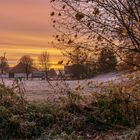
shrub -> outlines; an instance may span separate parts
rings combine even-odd
[[[94,93],[87,95],[81,94],[82,90],[79,84],[75,91],[66,91],[67,96],[63,97],[57,102],[48,101],[39,104],[30,102],[25,100],[22,90],[18,90],[14,88],[8,88],[3,85],[0,85],[0,139],[34,139],[45,138],[49,140],[54,139],[66,139],[70,140],[94,138],[96,134],[97,136],[103,132],[107,132],[110,130],[114,131],[122,130],[126,130],[129,128],[133,128],[140,124],[140,80],[138,76],[136,76],[140,73],[136,73],[136,75],[130,76],[131,82],[128,79],[128,83],[124,84],[115,84],[111,83],[105,84],[99,84],[99,90]],[[89,84],[94,84],[93,82]],[[14,86],[17,88],[19,86]]]
[[[101,51],[100,55],[98,59],[99,67],[99,72],[107,72],[111,71],[116,70],[117,60],[117,59],[113,51],[113,50],[107,48],[103,48]]]
[[[0,125],[0,138],[3,139],[17,139],[24,138],[24,139],[28,138],[39,137],[44,129],[50,125],[53,120],[53,117],[48,113],[50,112],[44,112],[43,108],[38,105],[33,105],[27,102],[23,96],[23,92],[22,94],[21,90],[17,90],[18,86],[18,84],[16,88],[9,88],[4,85],[1,84],[0,87]],[[20,92],[15,92],[15,90],[18,91]]]

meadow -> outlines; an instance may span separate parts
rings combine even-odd
[[[56,92],[50,93],[52,98],[45,98],[45,100],[30,100],[26,94],[27,94],[25,89],[17,83],[13,84],[14,85],[8,87],[3,84],[0,85],[0,127],[0,137],[2,140],[9,139],[37,139],[44,140],[42,139],[51,140],[57,139],[64,140],[116,140],[114,139],[123,140],[138,140],[140,132],[139,126],[140,122],[140,80],[139,71],[134,73],[129,74],[120,77],[117,82],[115,82],[110,80],[105,82],[93,82],[93,80],[87,80],[82,81],[82,85],[79,81],[73,81],[75,86],[73,89],[69,88],[63,88],[62,83],[58,81],[54,84],[61,89],[61,95],[58,90],[56,90],[59,95],[56,99],[55,96]],[[85,94],[84,87],[83,89],[85,83],[85,87],[94,88],[99,90],[93,90]],[[75,82],[79,83],[76,86]]]

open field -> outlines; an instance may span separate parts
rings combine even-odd
[[[53,99],[57,98],[66,94],[66,90],[75,91],[79,86],[81,90],[80,93],[82,90],[82,94],[85,94],[93,92],[97,90],[98,90],[99,87],[98,86],[102,84],[103,85],[107,84],[109,82],[117,83],[121,83],[123,81],[127,81],[126,75],[121,75],[120,77],[120,73],[108,73],[106,74],[102,74],[94,77],[94,78],[83,80],[65,81],[53,81],[47,82],[49,81],[36,80],[38,79],[33,80],[23,81],[19,83],[20,86],[26,90],[25,95],[28,100],[35,101],[41,101],[54,98]],[[11,87],[14,81],[12,80],[4,79],[4,82],[6,85]]]

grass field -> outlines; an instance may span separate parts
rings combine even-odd
[[[108,73],[106,74],[99,75],[93,78],[84,80],[65,81],[49,81],[41,80],[37,79],[31,80],[26,81],[26,80],[19,83],[21,87],[23,87],[25,90],[25,95],[28,100],[37,101],[41,101],[54,98],[57,98],[63,95],[64,97],[65,93],[65,90],[68,90],[75,91],[78,86],[80,86],[82,90],[79,91],[83,93],[81,94],[87,94],[92,92],[98,90],[98,85],[99,87],[101,83],[102,84],[104,85],[112,81],[115,85],[115,83],[119,83],[122,81],[122,77],[120,77],[119,73]],[[4,79],[4,83],[8,86],[11,87],[14,81],[12,80]],[[125,76],[124,74],[123,78],[123,80]],[[127,80],[126,77],[125,79]],[[89,84],[90,82],[90,86]]]

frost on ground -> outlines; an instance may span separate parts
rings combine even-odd
[[[116,83],[123,83],[129,80],[128,77],[129,74],[115,73],[109,73],[105,74],[102,74],[94,77],[94,78],[83,80],[65,81],[52,81],[48,82],[44,80],[33,80],[23,81],[19,84],[26,90],[25,95],[28,100],[39,101],[50,99],[54,99],[59,97],[61,96],[65,96],[67,90],[73,91],[80,90],[80,93],[85,94],[86,94],[97,91],[99,88],[99,86],[108,84],[109,82]],[[8,86],[11,87],[13,83],[13,80],[4,79],[4,83]]]

